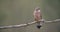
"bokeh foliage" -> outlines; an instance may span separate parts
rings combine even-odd
[[[43,18],[46,20],[50,20],[51,22],[51,20],[60,19],[60,0],[41,0],[40,4],[41,2],[40,6],[41,4],[41,9],[43,14]],[[60,22],[58,23],[54,23],[46,24],[47,25],[45,30],[43,31],[46,32],[60,32],[60,24],[59,26]]]
[[[39,6],[40,8],[40,0],[0,0],[0,9],[1,7],[0,11],[1,11],[0,15],[1,19],[0,17],[1,22],[0,20],[0,26],[5,25],[13,25],[25,23],[32,22],[33,20],[33,11],[36,6]],[[31,25],[31,26],[20,28],[16,28],[12,29],[14,28],[10,29],[1,29],[0,32],[30,32],[28,31],[32,32],[36,32],[35,29],[36,31],[36,26],[35,25]],[[35,27],[34,28],[34,26],[35,26]]]
[[[50,20],[59,19],[60,17],[60,10],[59,12],[60,8],[60,0],[0,0],[0,26],[5,25],[12,25],[17,24],[26,23],[30,22],[34,20],[33,17],[33,11],[35,7],[39,6],[41,9],[43,17],[45,20]],[[19,28],[5,29],[0,29],[0,32],[60,32],[60,26],[59,25],[60,23],[47,23],[49,24],[44,24],[42,29],[37,29],[35,24],[33,25],[32,25],[25,27]]]

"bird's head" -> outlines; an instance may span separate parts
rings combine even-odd
[[[40,10],[40,8],[38,7],[36,7],[35,10],[36,11]]]

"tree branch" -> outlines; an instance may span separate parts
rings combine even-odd
[[[0,29],[4,29],[13,28],[17,28],[27,26],[37,23],[37,21],[35,21],[30,23],[24,24],[14,25],[4,26],[0,26]],[[53,23],[60,22],[60,19],[58,19],[50,21],[46,21],[42,19],[43,20],[39,20],[44,23],[46,22],[47,23]]]

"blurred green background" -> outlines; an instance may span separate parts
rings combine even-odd
[[[60,8],[60,0],[0,0],[0,26],[5,25],[13,25],[25,23],[32,22],[34,20],[33,17],[33,12],[35,7],[39,6],[41,9],[43,16],[44,19],[46,20],[50,20],[59,19],[60,17],[59,13],[60,15],[60,10],[59,12]],[[31,25],[26,27],[17,28],[7,29],[0,29],[0,32],[60,32],[60,26],[59,25],[60,23],[45,23],[41,29],[37,29],[36,26],[36,24]]]
[[[33,13],[34,9],[36,6],[40,6],[40,0],[0,0],[0,26],[5,25],[13,25],[26,23],[34,21],[33,20]],[[36,32],[36,28],[37,29],[35,24],[30,26],[18,28],[6,29],[0,29],[0,32],[30,32],[28,31],[32,32]]]
[[[41,2],[40,6],[42,13],[44,19],[47,20],[51,20],[60,19],[60,0],[41,0],[40,4]],[[58,23],[48,23],[44,25],[45,27],[43,32],[60,32],[60,22],[56,22]]]

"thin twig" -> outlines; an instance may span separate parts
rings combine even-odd
[[[14,25],[4,26],[0,26],[0,29],[4,29],[13,28],[17,28],[27,26],[38,22],[36,21],[33,22],[25,24]],[[53,23],[60,22],[60,19],[58,19],[50,21],[46,21],[42,19],[41,22],[46,23],[44,22],[49,23]]]
[[[17,28],[26,26],[36,23],[36,21],[33,22],[25,24],[14,25],[4,26],[0,26],[0,29],[4,29],[13,28]]]

